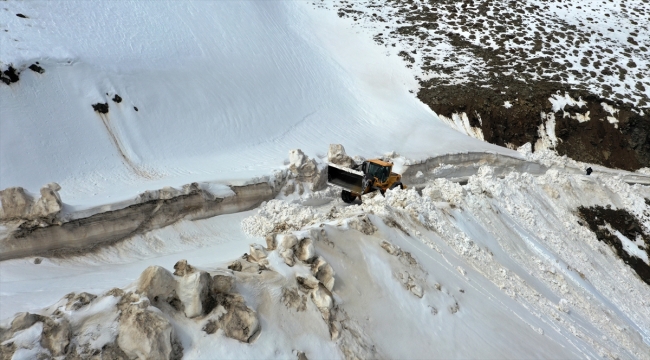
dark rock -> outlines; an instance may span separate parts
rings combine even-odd
[[[14,67],[10,65],[7,70],[6,70],[3,72],[5,76],[9,81],[10,83],[14,83],[18,81],[19,81],[19,73],[17,73],[15,68],[12,68]]]
[[[93,109],[97,112],[101,114],[105,114],[108,113],[109,109],[108,103],[97,103],[92,105]]]
[[[44,73],[44,69],[38,65],[37,64],[33,64],[29,66],[29,69],[40,74]]]
[[[216,332],[219,328],[219,326],[217,322],[213,320],[209,320],[204,326],[202,329],[202,330],[208,334],[212,334]]]

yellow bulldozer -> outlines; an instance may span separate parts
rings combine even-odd
[[[328,183],[329,183],[342,189],[341,196],[342,200],[347,203],[352,203],[358,197],[360,200],[362,195],[376,191],[379,191],[383,195],[387,189],[392,189],[399,187],[402,189],[406,188],[401,181],[402,175],[392,172],[393,163],[384,161],[379,159],[364,161],[363,163],[352,168],[348,168],[334,164],[328,164]]]

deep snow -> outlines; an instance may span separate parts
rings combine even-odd
[[[418,86],[399,58],[388,56],[371,39],[351,28],[347,21],[305,2],[150,2],[130,1],[110,2],[62,1],[54,3],[9,1],[0,13],[0,22],[10,32],[0,32],[0,62],[23,68],[36,61],[46,70],[42,75],[25,69],[19,82],[0,88],[3,105],[0,110],[0,188],[19,185],[33,192],[48,182],[59,182],[63,202],[78,208],[130,199],[143,191],[204,181],[232,183],[271,173],[282,165],[290,148],[301,148],[311,157],[323,152],[329,143],[344,143],[350,152],[376,156],[393,150],[414,159],[451,152],[490,150],[504,152],[508,150],[469,139],[447,127],[409,91]],[[109,113],[104,115],[94,112],[91,104],[108,103]],[[111,100],[116,93],[123,99],[119,104]],[[14,13],[26,14],[28,19],[16,17]]]
[[[221,192],[226,190],[221,184],[242,184],[286,166],[287,150],[301,147],[309,156],[323,155],[329,143],[343,143],[349,153],[372,157],[396,150],[401,171],[433,155],[471,151],[494,151],[552,166],[539,176],[512,169],[502,177],[485,165],[462,186],[436,176],[454,169],[450,163],[417,176],[426,180],[422,187],[365,197],[362,205],[344,205],[335,190],[282,195],[253,211],[173,224],[79,256],[17,259],[0,262],[0,326],[6,328],[17,311],[42,312],[70,292],[101,295],[113,287],[129,289],[149,264],[170,268],[181,258],[200,269],[224,268],[249,250],[249,243],[264,244],[264,236],[277,229],[303,237],[309,228],[322,226],[328,237],[314,243],[315,253],[325,259],[336,273],[332,294],[338,310],[335,320],[342,328],[339,340],[333,342],[319,311],[310,301],[301,312],[283,301],[283,290],[296,288],[296,276],[309,274],[309,265],[299,262],[290,268],[276,251],[270,252],[267,272],[238,274],[236,289],[259,315],[263,331],[252,344],[240,343],[218,331],[210,336],[202,330],[204,319],[171,318],[187,358],[291,358],[302,352],[309,358],[478,358],[650,358],[650,288],[579,220],[577,206],[606,205],[626,210],[638,218],[649,235],[648,186],[626,184],[615,170],[580,176],[575,170],[589,166],[545,153],[530,154],[530,145],[517,152],[487,144],[452,129],[408,92],[418,85],[398,57],[375,44],[370,36],[333,13],[302,2],[105,2],[81,1],[31,2],[6,1],[0,17],[0,37],[0,62],[24,68],[37,60],[46,72],[22,71],[20,81],[0,88],[0,188],[23,186],[33,192],[52,180],[62,184],[61,198],[74,211],[134,198],[143,191],[206,181]],[[79,321],[97,313],[110,329],[118,308],[105,296],[69,316]],[[46,352],[37,340],[42,331],[38,323],[13,337],[20,357]],[[76,340],[111,341],[113,334],[82,331]],[[109,114],[100,116],[90,105],[108,102]],[[123,99],[119,104],[111,100],[117,93]],[[359,224],[366,218],[373,226]]]
[[[300,238],[311,235],[307,229],[323,227],[327,236],[314,242],[315,254],[324,258],[336,272],[333,293],[342,330],[339,340],[333,343],[318,310],[309,301],[305,310],[297,310],[284,300],[284,289],[296,288],[295,276],[309,274],[309,267],[299,261],[292,267],[287,266],[277,251],[270,251],[265,272],[237,274],[237,290],[259,315],[263,332],[251,345],[225,338],[221,331],[209,336],[201,331],[206,318],[189,319],[171,317],[189,359],[216,353],[223,357],[292,357],[299,350],[311,358],[351,357],[426,357],[457,358],[483,356],[503,358],[647,358],[650,342],[650,289],[629,266],[617,258],[614,250],[598,240],[575,213],[576,206],[607,205],[626,210],[641,219],[646,234],[650,229],[650,220],[644,198],[650,195],[646,186],[625,184],[616,175],[568,175],[553,169],[540,176],[513,171],[502,178],[493,175],[493,169],[486,165],[463,186],[425,173],[426,186],[420,193],[414,189],[388,191],[385,198],[378,194],[365,197],[362,205],[347,205],[338,200],[336,189],[294,197],[295,201],[271,200],[258,210],[197,221],[184,221],[82,256],[65,259],[47,258],[37,265],[31,258],[1,262],[3,319],[18,311],[37,311],[48,306],[70,291],[100,294],[115,286],[129,289],[145,267],[156,264],[169,269],[181,257],[200,269],[222,269],[249,249],[248,243],[264,244],[264,235],[277,228]],[[316,199],[321,199],[322,205],[309,206]],[[373,225],[362,223],[365,216]]]

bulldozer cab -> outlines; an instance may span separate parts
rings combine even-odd
[[[364,174],[370,175],[378,179],[382,183],[386,182],[391,172],[392,166],[390,163],[386,163],[382,161],[376,160],[372,160],[370,161],[364,162],[362,170]]]

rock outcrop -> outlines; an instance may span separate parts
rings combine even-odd
[[[129,358],[148,359],[170,359],[172,354],[173,329],[171,323],[159,312],[149,308],[149,301],[141,299],[138,295],[130,293],[124,296],[123,300],[127,300],[122,305],[118,331],[117,344]]]
[[[84,292],[68,294],[40,314],[28,313],[18,313],[7,328],[0,328],[0,359],[11,359],[19,349],[28,350],[37,358],[61,357],[68,359],[164,359],[175,360],[183,358],[183,350],[174,330],[180,316],[196,322],[206,322],[202,329],[208,334],[219,334],[248,343],[254,341],[261,332],[261,324],[256,311],[247,306],[243,296],[234,292],[236,277],[230,270],[217,269],[209,273],[191,266],[186,260],[179,260],[174,267],[174,274],[159,266],[150,266],[143,271],[136,283],[135,290],[127,292],[123,289],[115,288],[100,296]],[[26,342],[24,333],[28,328],[31,338]]]
[[[224,294],[218,297],[218,301],[225,312],[218,320],[219,328],[223,330],[225,335],[243,342],[249,343],[255,340],[261,331],[261,327],[255,311],[245,305],[243,297],[238,294]]]
[[[339,144],[330,144],[327,156],[328,162],[350,168],[355,165],[355,161],[350,157],[346,153],[343,145]]]
[[[304,154],[300,149],[294,149],[289,152],[289,169],[294,179],[299,182],[309,183],[312,191],[317,191],[325,188],[327,181],[326,165],[320,164],[314,159],[311,159]]]
[[[13,187],[0,191],[0,201],[2,205],[0,209],[0,221],[20,220],[27,221],[35,221],[44,222],[48,224],[54,223],[58,214],[62,209],[62,203],[58,192],[61,188],[57,183],[49,183],[40,189],[41,197],[37,200],[21,187]]]
[[[177,283],[176,292],[181,303],[186,317],[191,318],[206,314],[214,308],[214,298],[211,292],[212,284],[212,278],[207,272],[197,270],[188,264],[186,260],[181,260],[173,267],[177,270],[174,274],[178,276]]]
[[[159,266],[150,266],[143,271],[138,281],[136,292],[145,296],[153,302],[156,302],[160,299],[165,299],[168,297],[175,291],[177,284],[176,280],[171,272]]]
[[[49,223],[53,222],[62,209],[62,202],[58,193],[61,188],[57,183],[50,183],[40,189],[41,197],[36,202],[32,211],[33,218],[37,219],[41,219]]]
[[[2,205],[2,209],[0,209],[0,218],[3,220],[26,219],[30,216],[34,201],[33,197],[26,192],[22,187],[13,187],[0,191],[0,200]]]

